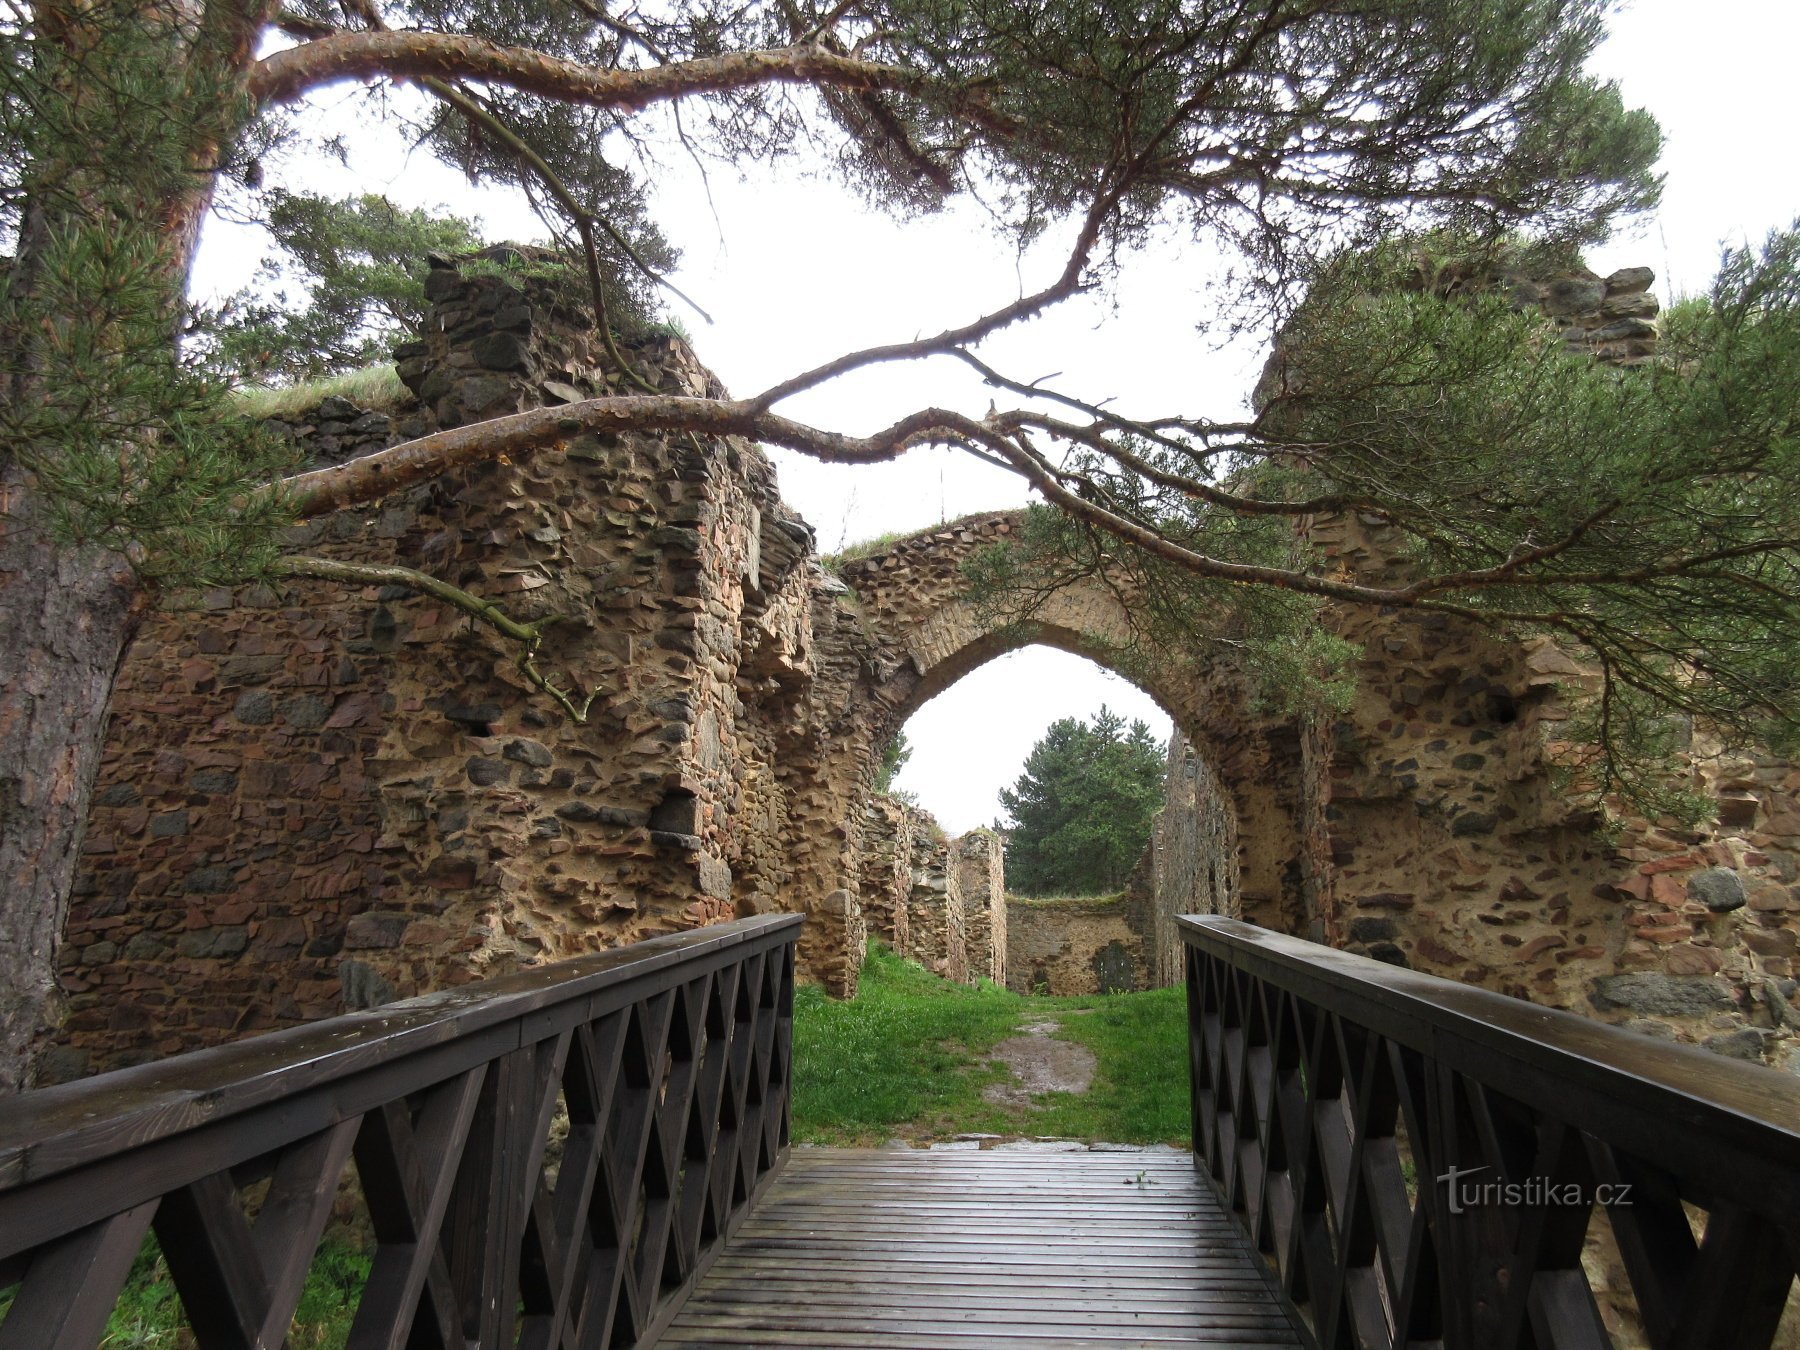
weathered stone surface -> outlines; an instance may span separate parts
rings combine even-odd
[[[497,332],[475,339],[469,350],[475,361],[486,369],[496,371],[525,370],[529,359],[528,345],[516,334],[508,332]]]
[[[511,765],[496,759],[479,756],[475,756],[466,761],[465,770],[470,783],[476,786],[490,786],[509,781],[513,771]]]
[[[344,1005],[347,1010],[368,1009],[393,1001],[396,996],[392,985],[372,967],[362,960],[346,959],[339,964],[338,971]]]
[[[1714,912],[1727,912],[1741,908],[1747,903],[1747,895],[1742,880],[1733,869],[1722,867],[1713,867],[1694,873],[1686,879],[1687,894]]]
[[[268,725],[274,721],[274,705],[270,695],[266,689],[248,689],[238,697],[233,708],[233,715],[240,721],[248,725]]]
[[[1631,267],[1616,271],[1605,278],[1604,283],[1605,291],[1608,296],[1643,293],[1655,282],[1655,272],[1647,267]]]
[[[1540,303],[1544,312],[1554,317],[1583,315],[1597,311],[1605,300],[1609,287],[1607,283],[1591,273],[1560,277],[1549,284]]]
[[[1348,931],[1350,941],[1360,943],[1371,943],[1390,940],[1396,936],[1397,926],[1393,918],[1362,916],[1351,920]]]
[[[352,917],[345,931],[344,946],[349,949],[382,949],[398,947],[413,916],[404,912],[369,912]]]
[[[503,751],[503,757],[537,768],[548,768],[554,763],[554,756],[548,747],[537,741],[525,738],[516,738],[508,741]]]
[[[1595,981],[1594,1000],[1603,1011],[1622,1007],[1644,1015],[1691,1017],[1736,1007],[1729,993],[1719,981],[1706,977],[1685,977],[1646,973],[1630,973],[1602,977]]]
[[[1771,1033],[1751,1028],[1743,1029],[1708,1037],[1701,1041],[1703,1048],[1729,1058],[1757,1062],[1763,1061],[1765,1048],[1770,1039]]]

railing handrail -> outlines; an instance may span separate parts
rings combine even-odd
[[[785,913],[757,916],[642,941],[628,946],[547,964],[500,977],[114,1071],[0,1100],[0,1193],[268,1104],[291,1092],[295,1076],[303,1071],[308,1091],[511,1022],[523,1028],[523,1018],[585,999],[627,997],[628,987],[671,966],[801,927],[805,916]]]
[[[1709,1148],[1734,1146],[1764,1161],[1747,1183],[1767,1191],[1771,1163],[1787,1166],[1787,1185],[1800,1201],[1800,1080],[1781,1071],[1611,1026],[1561,1009],[1546,1008],[1480,988],[1316,944],[1222,916],[1192,915],[1176,919],[1184,942],[1254,977],[1264,979],[1488,1085],[1543,1104],[1543,1076],[1557,1079],[1558,1099],[1547,1109],[1567,1123],[1628,1143],[1638,1152],[1675,1161],[1692,1148],[1692,1130],[1705,1130]]]

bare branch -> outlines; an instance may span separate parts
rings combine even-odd
[[[1121,181],[1100,192],[1087,211],[1060,275],[1051,284],[960,327],[946,330],[934,337],[867,348],[843,355],[770,388],[749,401],[757,409],[766,409],[783,400],[846,373],[871,365],[949,353],[977,342],[1007,326],[1036,315],[1081,291],[1081,280],[1106,219],[1127,185]]]
[[[397,565],[356,563],[306,556],[290,556],[279,559],[274,568],[277,575],[375,586],[400,585],[450,604],[510,640],[523,644],[515,666],[530,684],[551,696],[578,725],[585,725],[594,700],[602,690],[597,686],[577,705],[570,694],[550,681],[537,667],[536,658],[546,629],[566,619],[557,613],[525,624],[510,619],[497,605],[422,571]]]

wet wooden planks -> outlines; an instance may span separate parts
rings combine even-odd
[[[666,1346],[916,1347],[976,1350],[980,1347],[1060,1347],[1298,1346],[1298,1338],[1238,1231],[1194,1172],[1188,1155],[1170,1150],[1118,1152],[960,1151],[797,1149],[760,1206],[732,1239],[659,1342]]]

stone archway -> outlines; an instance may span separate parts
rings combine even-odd
[[[1224,850],[1227,856],[1171,868],[1149,964],[1166,980],[1174,975],[1173,912],[1204,908],[1240,913],[1264,925],[1323,938],[1331,913],[1321,841],[1324,835],[1318,736],[1302,723],[1257,713],[1245,678],[1229,659],[1199,655],[1169,663],[1150,676],[1120,669],[1116,654],[1128,634],[1128,617],[1118,597],[1098,585],[1068,585],[1049,595],[1027,623],[1003,623],[970,601],[963,566],[976,551],[1004,542],[1021,528],[1022,512],[967,518],[840,565],[842,588],[833,605],[838,620],[822,643],[840,658],[821,663],[844,673],[829,701],[840,710],[835,736],[819,743],[817,767],[837,820],[862,821],[875,754],[918,708],[988,661],[1028,645],[1044,645],[1079,655],[1129,678],[1165,708],[1185,739],[1184,764],[1196,791],[1175,846]],[[816,896],[812,940],[823,951],[861,941],[854,922],[857,842],[852,838],[841,852],[815,850],[811,880]],[[792,853],[806,853],[807,840],[794,840]],[[826,629],[815,607],[815,633]]]

